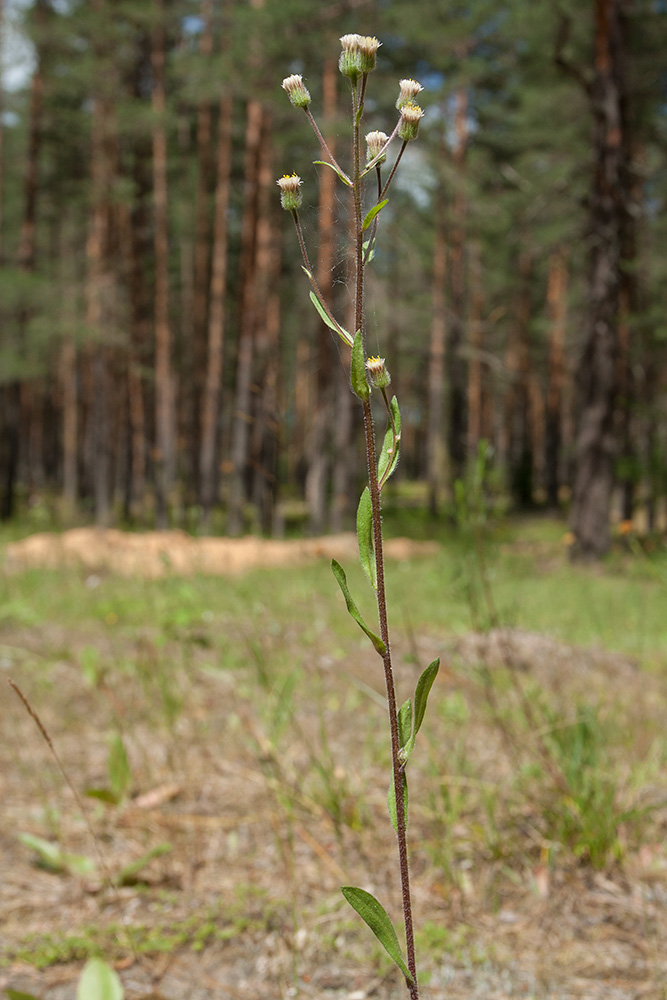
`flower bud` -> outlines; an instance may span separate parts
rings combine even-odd
[[[400,91],[399,96],[396,102],[396,109],[401,110],[407,103],[412,103],[414,98],[424,89],[422,85],[411,79],[404,79],[399,82]]]
[[[391,382],[391,377],[386,367],[384,358],[378,357],[369,357],[365,363],[365,367],[372,386],[378,389],[383,389],[389,386]]]
[[[339,59],[339,69],[342,75],[350,78],[354,85],[363,71],[362,66],[362,60],[359,45],[361,39],[358,34],[347,34],[340,37],[340,41],[342,50]]]
[[[290,175],[285,175],[276,181],[281,191],[281,204],[283,208],[288,211],[295,211],[301,206],[302,200],[302,194],[300,190],[302,182],[301,178],[295,174]]]
[[[424,114],[423,110],[416,104],[410,102],[401,107],[401,118],[398,129],[398,136],[405,141],[410,141],[416,139],[418,134],[420,121]]]
[[[368,133],[365,137],[367,145],[367,162],[369,163],[377,157],[384,148],[388,141],[388,137],[383,131],[374,131]],[[377,166],[386,161],[386,152],[377,161]]]
[[[307,108],[311,100],[311,96],[304,84],[301,76],[296,74],[285,78],[282,82],[282,87],[286,92],[293,106],[300,108]]]
[[[363,72],[368,73],[375,69],[376,63],[376,53],[381,44],[378,39],[373,36],[361,36],[359,40],[359,47],[361,58]]]

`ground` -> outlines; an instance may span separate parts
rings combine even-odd
[[[175,576],[174,558],[163,580],[153,580],[155,536],[124,578],[87,545],[85,563],[31,570],[15,548],[5,561],[0,628],[0,669],[22,692],[33,714],[8,685],[3,696],[0,787],[4,818],[0,835],[0,986],[47,1000],[72,998],[85,957],[101,953],[119,970],[128,1000],[301,997],[392,1000],[406,995],[399,975],[339,893],[341,884],[360,885],[376,894],[399,922],[393,834],[386,817],[387,755],[381,678],[375,653],[348,617],[320,555],[330,554],[326,540],[300,555],[285,542],[285,570],[266,549],[270,570],[236,568],[236,575]],[[667,996],[667,890],[664,661],[654,644],[642,655],[539,633],[523,624],[474,632],[423,606],[419,581],[442,565],[442,552],[406,550],[388,567],[408,595],[393,640],[396,669],[407,698],[424,666],[438,654],[443,662],[410,773],[412,877],[425,998],[658,1000]],[[57,845],[51,871],[21,834]],[[534,563],[552,576],[560,550],[546,545]],[[637,614],[649,614],[654,584],[641,582]],[[85,794],[97,788],[115,803]]]

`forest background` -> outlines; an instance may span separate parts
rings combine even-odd
[[[441,510],[482,439],[491,442],[495,480],[518,506],[571,504],[574,551],[582,556],[600,556],[609,546],[610,512],[627,521],[641,508],[649,528],[655,526],[667,491],[664,389],[667,333],[664,304],[667,251],[664,205],[667,192],[665,104],[667,19],[660,0],[591,0],[586,4],[483,0],[441,3],[347,0],[323,5],[296,0],[40,0],[17,7],[4,1],[0,18],[30,40],[21,61],[28,71],[0,94],[0,514],[4,520],[40,499],[57,500],[61,524],[83,519],[239,534],[250,527],[280,533],[293,518],[313,532],[347,527],[363,463],[341,349],[309,303],[293,234],[280,208],[276,178],[297,168],[304,178],[304,215],[319,285],[344,316],[351,309],[344,244],[348,210],[331,171],[307,164],[318,156],[318,145],[279,87],[284,76],[303,72],[320,125],[337,155],[345,159],[347,100],[336,66],[337,36],[349,30],[378,35],[382,43],[367,127],[392,131],[399,78],[414,77],[424,85],[421,138],[408,149],[381,227],[369,282],[369,351],[386,356],[402,404],[404,435],[399,489],[418,481],[432,512]],[[15,55],[5,43],[5,82]]]

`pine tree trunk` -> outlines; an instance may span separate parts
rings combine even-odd
[[[545,455],[545,472],[547,503],[554,508],[559,506],[559,491],[562,479],[561,467],[562,443],[563,396],[566,373],[565,362],[565,340],[567,320],[567,293],[568,275],[564,251],[558,250],[550,254],[547,290],[547,302],[550,330],[550,338],[548,364],[548,384],[546,414]]]
[[[450,477],[453,481],[463,474],[466,456],[466,430],[467,426],[466,403],[467,375],[464,354],[465,324],[465,249],[467,204],[466,181],[466,162],[468,135],[468,96],[465,88],[460,88],[456,95],[454,162],[457,179],[453,208],[453,222],[450,253],[451,287],[451,317],[447,358],[447,374],[449,394],[448,417],[448,446],[450,465]]]
[[[614,483],[615,435],[615,402],[617,383],[619,285],[623,215],[628,203],[627,178],[624,161],[624,103],[627,99],[623,74],[625,40],[620,21],[620,0],[596,0],[596,27],[594,77],[589,91],[593,120],[594,179],[590,199],[590,261],[588,330],[579,369],[580,410],[576,444],[575,471],[571,525],[576,541],[572,548],[572,557],[586,560],[603,556],[610,546],[610,509]]]
[[[200,476],[203,523],[206,529],[210,522],[210,513],[215,501],[217,481],[216,470],[216,450],[220,400],[222,384],[225,330],[225,302],[227,271],[227,217],[230,189],[232,142],[232,123],[233,103],[229,96],[220,101],[219,128],[217,151],[214,228],[208,333],[207,360],[201,422]]]
[[[530,426],[530,393],[531,369],[528,337],[531,307],[530,294],[531,259],[525,249],[520,252],[518,265],[519,279],[512,328],[507,354],[507,366],[509,381],[505,402],[504,424],[507,437],[506,460],[511,494],[520,506],[529,507],[533,500],[533,469],[532,442]]]
[[[482,357],[483,341],[482,315],[483,297],[481,264],[479,243],[473,242],[470,248],[470,272],[471,294],[469,329],[470,329],[470,358],[468,372],[468,428],[467,433],[469,458],[474,458],[477,453],[483,433]]]
[[[444,430],[445,400],[445,350],[447,326],[446,306],[447,252],[444,192],[439,188],[436,197],[435,224],[433,257],[432,310],[429,349],[428,384],[428,420],[426,432],[427,474],[430,513],[436,516],[439,510],[445,485],[446,452]]]
[[[260,102],[253,100],[248,102],[245,141],[244,202],[241,243],[239,340],[238,344],[234,416],[230,457],[231,467],[227,529],[232,537],[241,534],[244,528],[244,506],[247,494],[247,482],[249,431],[252,419],[251,406],[251,387],[256,301],[255,291],[259,190],[259,175],[263,120],[264,116]]]
[[[155,292],[154,309],[155,331],[155,376],[156,436],[155,460],[156,498],[156,525],[159,530],[167,528],[169,495],[174,473],[174,398],[171,369],[171,333],[169,319],[169,265],[167,170],[167,144],[165,118],[166,103],[165,92],[165,57],[164,0],[154,0],[154,11],[158,19],[153,30],[151,58],[153,75],[152,108],[154,116],[152,138],[154,215]]]

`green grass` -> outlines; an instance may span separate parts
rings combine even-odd
[[[82,571],[33,570],[0,578],[0,625],[35,626],[54,620],[64,627],[86,621],[91,629],[132,636],[149,626],[166,639],[214,636],[223,622],[252,629],[260,622],[264,633],[278,632],[286,623],[298,621],[306,644],[325,628],[348,640],[349,623],[326,560],[299,568],[255,570],[233,579],[213,577],[171,578],[153,581],[104,577],[97,588],[91,590]],[[616,552],[601,566],[571,567],[566,559],[562,523],[544,518],[503,522],[494,532],[488,545],[491,585],[503,624],[544,633],[571,644],[600,645],[655,665],[667,658],[667,551],[663,545],[648,558]],[[441,550],[437,556],[388,565],[388,593],[390,612],[399,632],[407,627],[428,629],[437,633],[460,633],[471,629],[470,605],[465,587],[465,554],[461,537],[441,520],[437,526]],[[423,513],[415,512],[411,520],[403,511],[399,519],[388,517],[389,534],[406,533],[414,521],[413,535],[426,535]],[[346,567],[353,593],[360,594],[362,607],[372,618],[372,597],[362,582],[362,571],[353,563]]]

